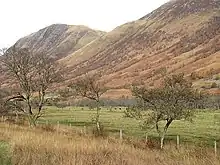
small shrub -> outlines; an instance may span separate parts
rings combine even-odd
[[[125,141],[123,142],[129,145],[131,145],[135,148],[142,149],[150,149],[148,148],[155,149],[159,149],[160,143],[159,145],[158,140],[154,140],[148,139],[148,141],[144,140],[138,140],[127,137],[126,136],[123,140]]]
[[[198,77],[199,76],[195,73],[197,72],[192,72],[190,76],[192,80],[196,80]]]
[[[217,88],[218,87],[217,83],[213,82],[211,85],[211,88]]]
[[[48,132],[55,132],[55,130],[56,130],[52,124],[43,124],[39,126],[41,127],[40,128],[45,131]]]
[[[26,121],[27,120],[23,117],[19,117],[18,120],[17,118],[15,124],[22,126],[25,125]]]
[[[218,75],[213,79],[217,80],[220,80],[220,75]]]
[[[107,137],[108,135],[107,131],[105,130],[103,125],[100,123],[100,130],[98,130],[96,126],[92,128],[92,134],[96,137]]]

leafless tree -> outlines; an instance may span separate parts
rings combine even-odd
[[[5,114],[6,113],[7,113],[6,107],[5,106],[5,102],[4,98],[6,97],[5,93],[0,87],[0,114],[1,116]],[[0,86],[1,88],[1,84]]]
[[[3,68],[6,72],[11,80],[17,83],[18,88],[18,92],[12,96],[8,97],[6,102],[12,107],[18,111],[22,112],[27,115],[28,119],[29,119],[30,125],[35,126],[38,118],[42,116],[42,108],[45,103],[45,97],[47,89],[54,83],[59,81],[61,77],[60,71],[56,65],[55,61],[54,61],[47,56],[42,54],[34,54],[27,49],[23,48],[24,49],[20,49],[13,47],[3,52],[4,53],[1,59],[3,64]]]
[[[167,131],[169,127],[174,120],[188,119],[192,119],[194,110],[191,110],[194,104],[197,100],[201,99],[201,93],[197,90],[193,89],[192,84],[185,79],[183,74],[177,74],[179,75],[174,75],[170,77],[165,78],[163,86],[159,88],[134,87],[132,90],[134,96],[139,99],[145,103],[141,105],[146,107],[143,108],[150,110],[147,116],[147,118],[143,117],[144,123],[147,125],[154,125],[161,139],[161,148],[163,148],[164,140]],[[162,130],[159,128],[159,124],[162,120],[166,122]]]
[[[104,88],[104,86],[99,80],[101,76],[99,75],[101,74],[93,74],[91,75],[86,75],[82,78],[71,84],[69,86],[72,90],[74,95],[78,96],[92,100],[96,102],[96,116],[95,120],[96,122],[97,130],[100,131],[100,120],[99,122],[100,114],[100,99],[103,93],[104,94],[106,92],[106,88]]]

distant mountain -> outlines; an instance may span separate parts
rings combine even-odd
[[[27,47],[36,52],[41,52],[56,58],[66,66],[66,80],[59,86],[65,86],[77,77],[89,72],[99,71],[103,73],[102,80],[110,89],[105,96],[118,97],[130,95],[129,88],[132,83],[143,83],[149,86],[160,84],[163,77],[175,73],[184,72],[186,76],[191,77],[196,87],[206,87],[214,83],[220,86],[220,80],[218,74],[220,78],[220,0],[172,0],[154,11],[136,21],[130,22],[120,26],[108,33],[93,30],[83,26],[73,26],[60,24],[52,25],[19,40],[15,45],[19,47]],[[219,92],[216,87],[212,92]]]
[[[93,30],[89,28],[84,26],[80,26],[61,24],[54,24],[50,26],[49,26],[27,36],[23,38],[22,38],[16,42],[15,46],[18,47],[24,48],[24,47],[28,48],[32,51],[38,53],[43,53],[51,56],[58,59],[66,56],[69,54],[73,53],[79,49],[86,45],[92,41],[105,34],[105,32]]]
[[[136,21],[125,24],[119,27],[99,38],[77,51],[61,60],[67,66],[71,73],[68,77],[69,80],[75,77],[91,71],[99,71],[103,72],[103,81],[105,81],[107,86],[114,89],[114,95],[124,95],[126,90],[131,83],[144,83],[147,85],[156,85],[160,83],[162,77],[166,74],[170,74],[182,72],[189,76],[193,75],[195,84],[201,80],[211,79],[220,73],[220,0],[172,0],[149,14]],[[202,85],[198,83],[197,86]]]

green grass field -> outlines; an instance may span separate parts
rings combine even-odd
[[[179,134],[181,142],[191,142],[199,144],[208,144],[213,145],[214,140],[220,141],[220,111],[215,111],[208,110],[204,111],[198,111],[195,116],[193,122],[185,121],[174,121],[171,125],[169,129],[167,134],[166,139],[175,139],[177,134],[178,136]],[[148,136],[154,138],[158,136],[155,129],[147,130],[142,130],[140,126],[140,121],[133,119],[124,117],[124,108],[111,111],[106,108],[102,108],[101,112],[100,119],[106,130],[113,135],[119,136],[119,130],[122,129],[124,136],[130,136],[140,138],[144,138],[147,132]],[[54,107],[47,107],[45,111],[44,117],[41,118],[40,121],[41,122],[49,121],[47,122],[56,124],[58,120],[62,124],[63,124],[81,127],[85,126],[88,128],[93,126],[92,118],[95,116],[96,110],[90,110],[87,108],[73,107],[69,107],[61,109]]]

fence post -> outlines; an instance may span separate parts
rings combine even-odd
[[[217,156],[217,143],[215,139],[214,144],[214,148],[215,156]]]
[[[47,119],[46,121],[46,125],[50,124],[49,123]]]
[[[4,116],[2,116],[1,119],[2,122],[4,122]]]
[[[124,139],[123,138],[123,133],[121,128],[120,130],[120,140]]]
[[[15,119],[17,123],[19,121],[19,117],[17,112],[16,114],[16,119]]]
[[[146,132],[145,139],[146,144],[148,141],[148,134]]]
[[[177,148],[179,148],[180,142],[180,138],[178,134],[177,136]]]
[[[57,134],[59,131],[60,124],[59,121],[57,121]]]
[[[84,134],[88,133],[87,132],[86,126],[84,126]]]

